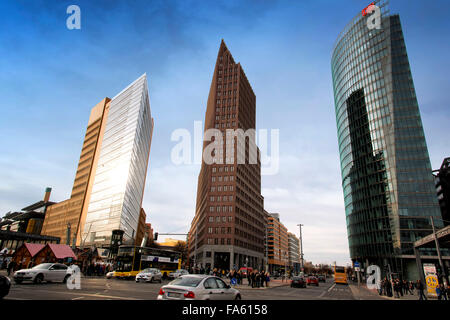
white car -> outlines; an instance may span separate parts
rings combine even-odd
[[[144,281],[145,282],[151,282],[158,281],[160,284],[162,281],[162,275],[160,270],[155,268],[148,268],[143,270],[136,276],[135,281],[138,282]]]
[[[106,275],[106,278],[109,279],[113,278],[114,277],[114,273],[116,272],[112,271],[110,273],[109,271]]]
[[[179,269],[173,272],[169,273],[168,278],[171,279],[175,279],[179,277],[184,275],[188,275],[190,273],[187,270],[183,269]]]
[[[73,273],[73,269],[67,267],[66,265],[58,263],[43,263],[38,265],[37,265],[30,269],[23,269],[19,270],[14,273],[14,279],[15,283],[19,284],[25,281],[30,281],[36,283],[42,283],[43,281],[50,282],[61,282],[65,283],[72,274]]]
[[[194,274],[196,275],[184,275],[174,280],[167,285],[161,287],[157,299],[160,300],[241,300],[241,295],[239,290],[232,288],[221,279],[214,276]]]

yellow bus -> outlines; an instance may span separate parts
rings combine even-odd
[[[335,266],[334,269],[334,281],[337,285],[338,283],[342,284],[347,284],[347,277],[346,268],[342,266]]]
[[[114,277],[121,278],[133,278],[142,270],[148,268],[155,268],[159,269],[164,277],[168,277],[169,273],[181,268],[181,253],[179,252],[154,248],[122,245],[119,248],[115,263],[115,268]]]

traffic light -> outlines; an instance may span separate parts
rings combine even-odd
[[[158,232],[154,233],[154,239],[152,240],[156,241],[158,237],[158,233],[156,233]]]

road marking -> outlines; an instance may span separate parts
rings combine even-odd
[[[328,293],[334,288],[336,284],[333,284],[327,291],[323,291],[319,296],[319,298],[321,298],[327,293]]]
[[[32,290],[35,292],[42,292],[54,294],[62,294],[77,295],[78,297],[82,296],[93,297],[112,298],[113,299],[132,300],[141,300],[141,299],[129,297],[124,297],[107,295],[103,295],[100,293],[92,294],[79,292],[61,291],[40,290],[39,290]]]
[[[84,297],[77,297],[75,298],[71,299],[73,300],[77,300],[84,299]]]

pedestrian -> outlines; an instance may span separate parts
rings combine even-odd
[[[450,300],[450,295],[449,288],[448,284],[445,284],[444,287],[444,299],[446,300]]]
[[[438,300],[442,300],[442,289],[441,285],[443,284],[439,284],[436,289],[436,295],[437,293]]]
[[[414,285],[413,281],[409,281],[409,291],[411,295],[414,295]]]
[[[265,274],[265,283],[267,288],[269,286],[270,276],[269,272],[267,271]]]
[[[424,290],[424,286],[423,283],[419,280],[417,280],[416,284],[417,292],[418,290],[419,300],[427,300],[427,298],[423,291]]]
[[[392,284],[390,280],[388,278],[386,281],[386,292],[388,297],[392,297],[393,295],[392,288]]]
[[[251,272],[247,269],[247,274],[248,286],[252,286],[252,276]]]
[[[253,288],[255,288],[257,284],[256,283],[256,270],[253,270],[251,275],[252,287]]]
[[[12,259],[9,263],[7,267],[8,276],[10,276],[10,273],[13,272],[16,265],[16,262]]]
[[[260,286],[260,274],[258,270],[255,270],[255,284],[256,288],[259,288]]]

